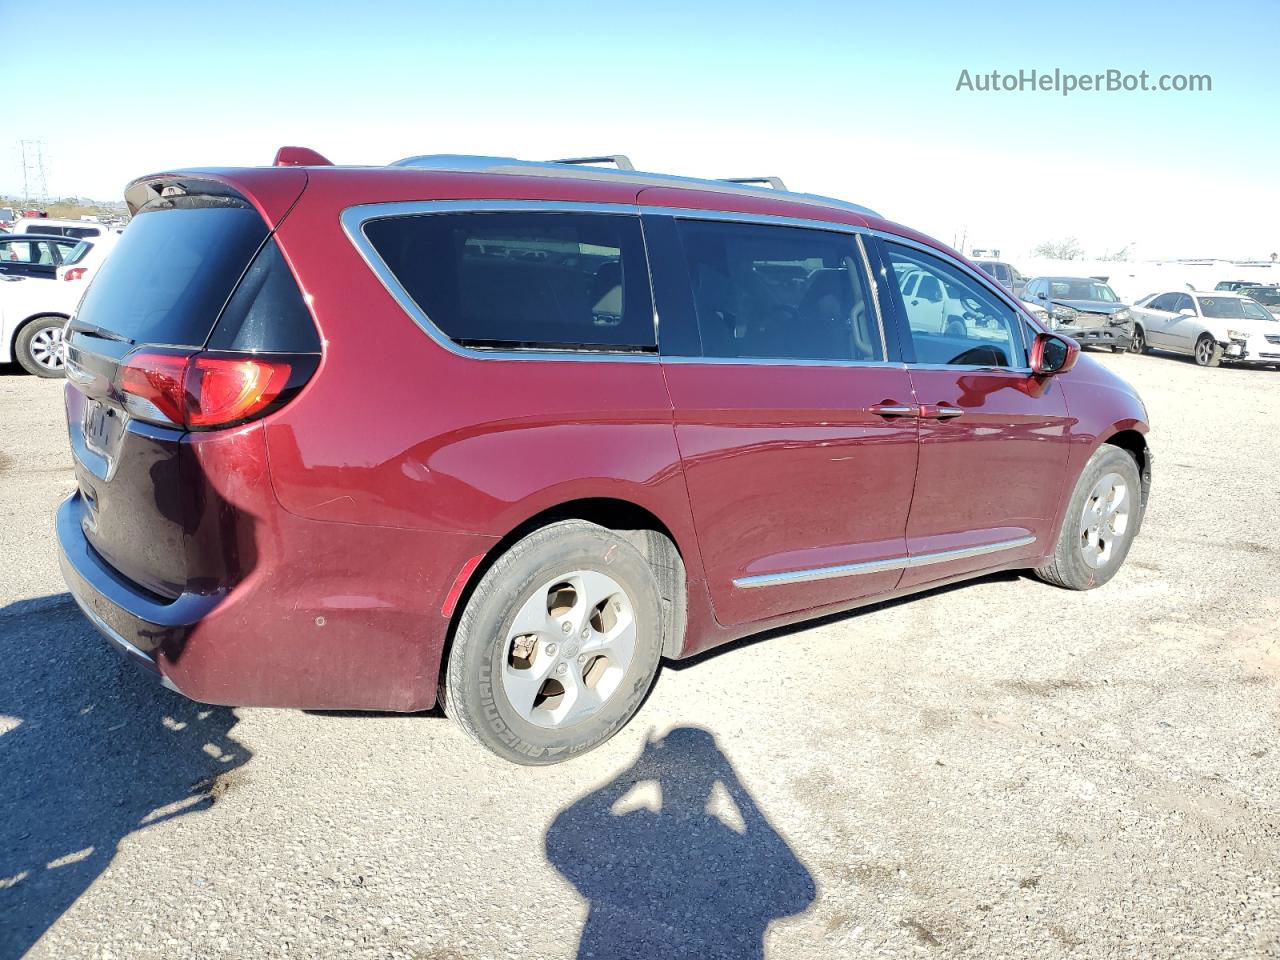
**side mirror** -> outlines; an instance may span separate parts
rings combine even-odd
[[[1068,372],[1074,367],[1080,352],[1079,344],[1070,338],[1048,333],[1038,333],[1032,343],[1031,356],[1031,368],[1033,373],[1040,376],[1048,376]]]
[[[1036,293],[1037,298],[1041,300],[1047,300],[1047,295],[1044,291],[1040,291]]]
[[[1185,307],[1178,311],[1179,315],[1189,317],[1194,317],[1197,315],[1194,309]]]

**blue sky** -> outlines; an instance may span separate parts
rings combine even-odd
[[[59,63],[53,47],[24,38],[71,38],[58,44],[84,70],[42,99],[6,94],[0,154],[0,192],[22,188],[17,139],[44,139],[50,192],[117,198],[131,176],[173,166],[266,163],[281,143],[308,144],[340,163],[385,162],[411,153],[468,152],[539,158],[595,152],[626,152],[641,168],[709,176],[780,174],[792,187],[850,198],[940,237],[1012,250],[1075,234],[1093,254],[1136,243],[1139,255],[1263,256],[1280,247],[1280,193],[1276,186],[1278,76],[1273,64],[1280,4],[1265,2],[1107,4],[781,3],[594,3],[226,2],[195,7],[135,0],[46,3],[0,0],[0,34]],[[1211,93],[973,93],[955,91],[959,73],[1056,68],[1079,73],[1107,70],[1211,74]]]

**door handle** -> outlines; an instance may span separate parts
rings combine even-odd
[[[945,420],[961,416],[964,412],[959,408],[945,404],[929,405],[921,405],[919,415],[921,418],[928,419]]]
[[[870,413],[883,417],[901,417],[918,415],[918,408],[913,405],[900,404],[893,401],[886,401],[872,405],[869,409]]]

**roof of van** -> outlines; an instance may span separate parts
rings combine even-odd
[[[148,198],[158,196],[162,183],[208,179],[231,187],[248,198],[271,223],[279,222],[305,189],[309,197],[328,195],[342,207],[367,204],[439,200],[494,200],[626,204],[643,208],[702,210],[851,225],[892,233],[964,259],[961,254],[935,239],[885,219],[869,208],[837,199],[763,186],[554,162],[522,161],[511,158],[438,155],[411,158],[386,166],[353,166],[288,164],[269,167],[199,168],[157,173],[138,178],[125,191],[133,212]]]

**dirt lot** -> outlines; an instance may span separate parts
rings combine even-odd
[[[120,661],[88,627],[63,591],[54,554],[50,513],[71,487],[58,384],[0,371],[0,957],[157,957],[572,958],[764,956],[1179,957],[1280,957],[1280,420],[1280,372],[1199,368],[1175,358],[1103,357],[1143,391],[1155,429],[1155,497],[1143,532],[1120,575],[1104,589],[1077,595],[1009,574],[744,644],[661,673],[654,693],[630,727],[604,748],[562,767],[524,771],[490,759],[439,716],[342,715],[203,707],[181,700]]]

